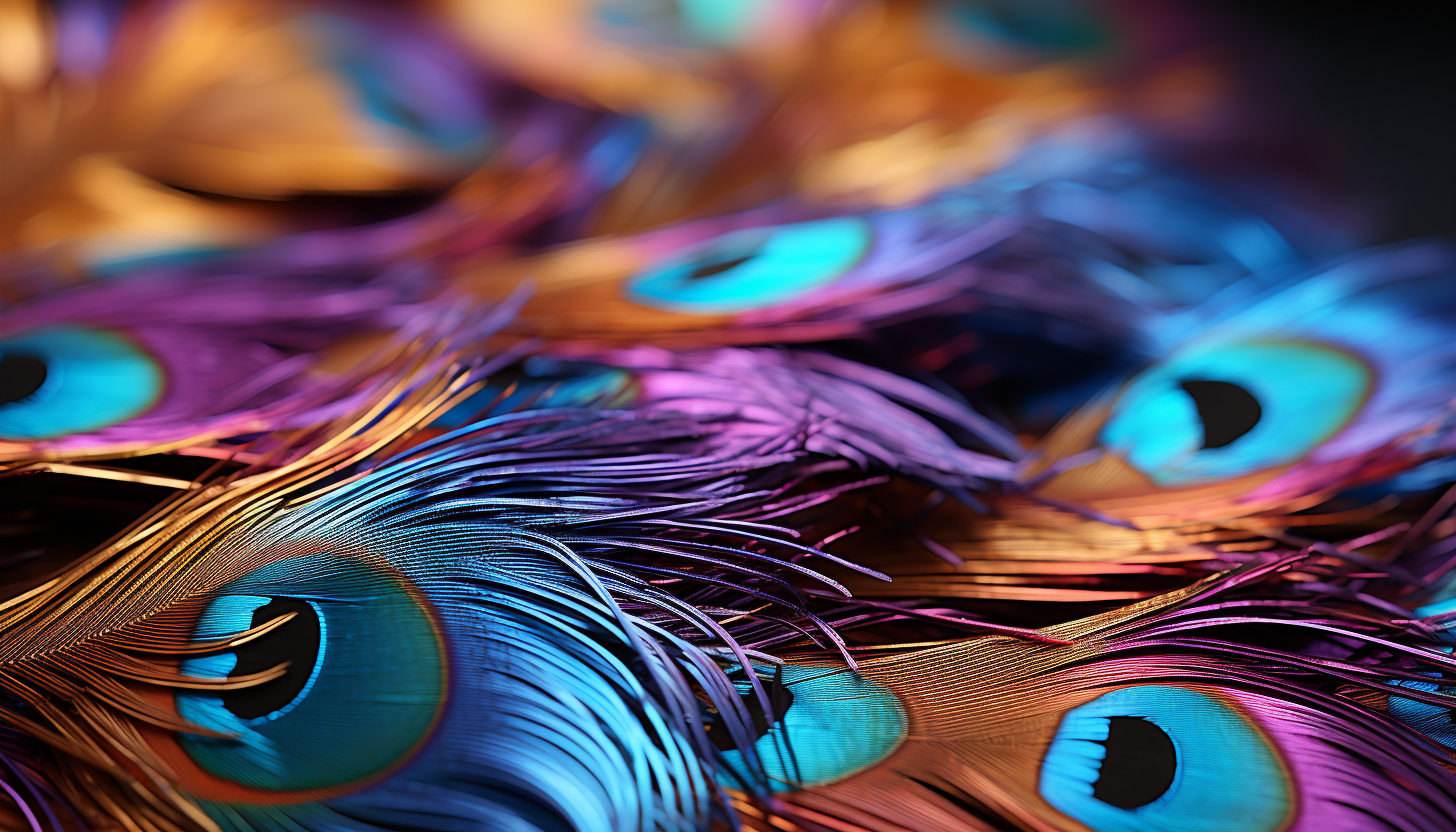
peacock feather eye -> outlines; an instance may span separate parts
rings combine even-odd
[[[55,327],[0,339],[0,440],[40,440],[106,428],[145,413],[159,399],[165,386],[165,374],[159,363],[135,341],[115,331],[75,327]]]
[[[1170,685],[1146,685],[1117,689],[1065,713],[1041,764],[1039,792],[1054,808],[1097,832],[1157,832],[1161,830],[1274,832],[1282,828],[1291,813],[1294,795],[1278,751],[1248,717],[1213,693]]]
[[[925,26],[930,42],[949,59],[971,64],[979,69],[1026,66],[1051,60],[1082,57],[1106,48],[1112,40],[1107,23],[1098,18],[1094,4],[1068,0],[939,0],[928,5]]]
[[[690,45],[701,47],[732,48],[751,44],[750,38],[761,31],[765,20],[773,16],[774,4],[765,0],[734,0],[728,3],[717,0],[596,0],[591,4],[601,34],[611,37],[615,35],[625,43],[640,42],[646,34],[678,46]]]
[[[206,773],[245,787],[277,792],[338,788],[374,777],[404,761],[429,733],[445,697],[446,661],[431,615],[400,577],[364,561],[321,555],[281,559],[227,585],[205,606],[192,635],[198,643],[214,642],[285,617],[280,625],[228,652],[188,659],[180,667],[185,676],[236,679],[284,666],[283,675],[260,684],[216,692],[187,691],[176,696],[178,713],[186,720],[224,736],[181,734],[177,740],[185,753]]]
[[[863,260],[873,240],[869,224],[857,217],[836,218],[730,232],[673,257],[628,279],[627,297],[634,302],[666,311],[695,314],[730,314],[747,312],[794,299],[836,280]]]
[[[471,73],[461,61],[451,61],[447,50],[424,48],[405,39],[394,39],[384,27],[369,25],[358,19],[338,14],[312,14],[301,19],[302,28],[316,39],[321,57],[345,80],[363,120],[387,126],[433,150],[479,158],[492,143],[492,121],[473,90],[461,81]]]
[[[1375,382],[1373,369],[1359,357],[1328,345],[1309,341],[1263,341],[1229,345],[1176,357],[1136,377],[1119,397],[1101,434],[1101,443],[1161,486],[1179,486],[1232,478],[1295,462],[1339,432],[1359,413]]]
[[[847,668],[814,665],[776,667],[765,681],[773,712],[765,717],[746,680],[736,684],[753,719],[756,737],[753,748],[773,791],[784,792],[832,783],[877,764],[897,748],[907,737],[908,722],[905,709],[889,689]],[[722,755],[729,769],[720,777],[727,786],[740,786],[751,777],[743,751],[732,749]],[[853,732],[844,731],[846,725],[856,726]]]

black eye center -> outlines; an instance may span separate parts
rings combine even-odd
[[[1131,810],[1151,803],[1166,793],[1171,786],[1177,770],[1177,753],[1171,738],[1158,726],[1141,717],[1109,717],[1109,737],[1102,743],[1106,750],[1093,791],[1093,797],[1115,807]]]
[[[1246,389],[1236,384],[1220,381],[1186,380],[1180,382],[1180,387],[1192,398],[1204,427],[1204,440],[1201,448],[1211,449],[1224,447],[1245,435],[1259,423],[1262,415],[1262,408],[1256,398]]]
[[[687,274],[684,279],[689,282],[710,278],[728,271],[752,259],[757,255],[758,251],[754,250],[740,256],[718,259],[723,256],[723,253],[715,253],[707,255],[704,260]]]
[[[0,405],[22,401],[37,392],[46,380],[48,372],[44,359],[29,354],[16,352],[7,352],[0,355]]]
[[[253,612],[251,626],[258,627],[291,612],[296,614],[292,619],[274,630],[235,649],[237,664],[227,677],[234,678],[265,671],[286,661],[290,663],[284,675],[259,685],[222,692],[222,702],[227,709],[242,719],[252,719],[272,713],[291,703],[304,689],[317,661],[321,640],[321,628],[318,616],[312,605],[297,598],[274,598]]]
[[[793,691],[782,682],[782,667],[778,667],[771,683],[765,686],[772,710],[772,714],[765,714],[756,696],[751,691],[739,694],[752,720],[753,730],[753,737],[755,741],[768,733],[772,726],[779,723],[793,706],[794,698]],[[720,723],[715,722],[708,727],[709,737],[720,750],[729,751],[735,748],[728,731],[724,729]]]

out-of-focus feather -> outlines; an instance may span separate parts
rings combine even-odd
[[[1354,486],[1385,479],[1422,461],[1449,453],[1450,361],[1445,350],[1451,255],[1438,247],[1404,247],[1369,253],[1249,299],[1236,296],[1231,309],[1216,297],[1203,307],[1167,321],[1167,358],[1067,422],[1044,441],[1040,462],[1027,469],[1034,478],[1058,460],[1099,448],[1101,457],[1052,476],[1036,492],[1148,527],[1240,517],[1286,506],[1304,506]]]
[[[238,446],[258,439],[242,456],[296,453],[298,449],[333,441],[326,426],[397,388],[426,384],[510,315],[483,309],[466,313],[445,303],[424,303],[429,280],[403,264],[391,272],[350,276],[308,270],[267,274],[163,275],[81,287],[11,310],[0,333],[5,402],[0,405],[0,453],[13,467],[41,461],[105,458],[175,450],[225,457],[244,451]]]
[[[37,12],[30,26],[41,47],[33,84],[0,84],[0,100],[17,128],[7,131],[0,171],[0,246],[14,270],[46,266],[84,277],[134,268],[137,264],[200,258],[322,226],[358,224],[353,212],[400,210],[389,202],[430,196],[450,204],[429,222],[408,223],[410,246],[425,245],[469,218],[500,232],[519,229],[520,221],[577,207],[581,193],[599,191],[603,172],[583,168],[578,157],[591,151],[593,113],[523,93],[464,55],[447,33],[416,13],[375,7],[218,0],[190,0],[160,9],[65,3],[53,18]],[[608,188],[622,173],[607,170]]]

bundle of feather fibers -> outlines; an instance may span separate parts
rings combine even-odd
[[[747,829],[756,832],[1343,832],[1456,829],[1456,253],[1429,243],[1362,250],[1360,226],[1317,179],[1254,164],[1300,136],[1249,137],[1237,66],[1219,64],[1195,10],[1109,1],[470,0],[408,5],[274,0],[0,0],[0,719],[0,827],[7,832],[676,832]]]

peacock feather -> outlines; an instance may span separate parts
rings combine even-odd
[[[28,832],[689,832],[1001,832],[1445,830],[1456,826],[1456,607],[1451,252],[1439,243],[1389,243],[1318,170],[1326,137],[1302,133],[1229,22],[1193,5],[1031,0],[539,0],[383,4],[325,0],[0,1],[0,829]]]

